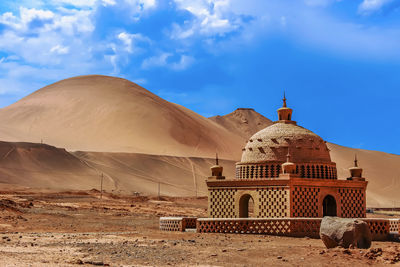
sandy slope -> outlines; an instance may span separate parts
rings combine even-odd
[[[64,147],[69,150],[77,150],[111,152],[135,152],[162,155],[187,156],[213,156],[217,150],[221,157],[238,158],[241,152],[235,148],[241,145],[241,139],[210,120],[183,107],[164,100],[141,87],[125,79],[103,76],[81,76],[60,81],[39,90],[11,105],[0,110],[0,140],[12,141],[43,142],[59,147]]]
[[[70,189],[89,189],[98,185],[99,177],[99,173],[95,170],[89,167],[81,160],[68,152],[64,149],[57,148],[43,144],[25,143],[16,143],[0,142],[0,184],[2,189],[7,188],[5,185],[11,185],[27,187],[59,189],[59,190]]]
[[[160,186],[160,195],[177,196],[206,196],[205,178],[210,175],[210,168],[214,163],[214,159],[153,155],[132,153],[76,152],[70,153],[65,150],[44,144],[0,142],[0,190],[5,190],[23,188],[32,188],[48,190],[89,190],[93,188],[100,189],[101,176],[103,173],[103,190],[127,194],[138,192],[142,195],[157,195]],[[234,161],[220,160],[221,164],[227,167],[226,174],[231,177],[234,175]]]

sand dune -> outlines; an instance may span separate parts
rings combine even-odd
[[[137,85],[124,79],[104,76],[81,76],[64,80],[45,87],[9,106],[0,110],[0,140],[11,141],[42,142],[71,150],[77,150],[111,152],[131,152],[161,155],[188,156],[213,156],[217,150],[221,157],[238,158],[240,154],[236,147],[241,145],[241,139],[210,120],[183,107],[166,101]]]
[[[25,143],[16,143],[0,142],[0,180],[1,188],[5,188],[5,185],[13,185],[19,187],[28,187],[59,190],[72,189],[90,189],[98,185],[99,175],[95,170],[89,167],[81,160],[68,152],[64,149],[57,148],[43,144]]]
[[[83,152],[79,151],[70,153],[65,150],[44,144],[0,142],[0,190],[31,188],[46,190],[81,190],[100,189],[101,174],[103,177],[103,190],[127,194],[138,192],[143,195],[157,195],[159,190],[161,195],[168,196],[206,196],[205,178],[210,175],[210,168],[214,163],[214,159],[190,157],[183,157],[127,153]],[[234,175],[234,161],[223,160],[219,161],[227,168],[226,174],[231,177]]]

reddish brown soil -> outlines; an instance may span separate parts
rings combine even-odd
[[[165,198],[161,199],[142,197],[118,197],[107,193],[100,201],[98,192],[94,191],[81,192],[47,193],[20,191],[22,192],[0,192],[0,266],[72,266],[80,264],[91,265],[132,266],[163,266],[167,265],[178,266],[196,265],[209,266],[272,266],[276,265],[305,266],[344,266],[383,265],[393,263],[400,264],[400,244],[391,242],[374,242],[371,250],[324,249],[321,240],[304,238],[292,238],[257,235],[238,235],[162,232],[158,231],[158,217],[163,216],[189,215],[196,216],[205,216],[207,203],[205,198],[198,199],[190,198]]]

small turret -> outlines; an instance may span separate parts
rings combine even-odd
[[[282,99],[283,101],[283,106],[277,110],[278,114],[278,122],[292,123],[296,123],[292,121],[292,109],[287,107],[286,98],[284,92],[284,98]]]
[[[358,166],[357,154],[356,156],[355,154],[354,165],[354,166],[350,168],[349,169],[351,177],[348,178],[348,180],[366,180],[362,176],[363,169]]]
[[[283,174],[295,174],[296,172],[296,164],[290,161],[291,156],[288,148],[287,160],[286,162],[282,164],[282,170]]]
[[[222,176],[223,172],[223,167],[219,165],[218,155],[216,152],[216,163],[215,165],[211,167],[212,176],[209,177],[209,179],[226,179],[224,178],[226,177]]]

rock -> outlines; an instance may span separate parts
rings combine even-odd
[[[277,256],[277,259],[282,259],[282,256]]]
[[[333,248],[339,246],[345,248],[361,248],[365,249],[371,247],[372,236],[368,224],[362,220],[352,219],[333,217],[324,217],[321,222],[320,232],[320,236],[323,242],[327,248]]]

